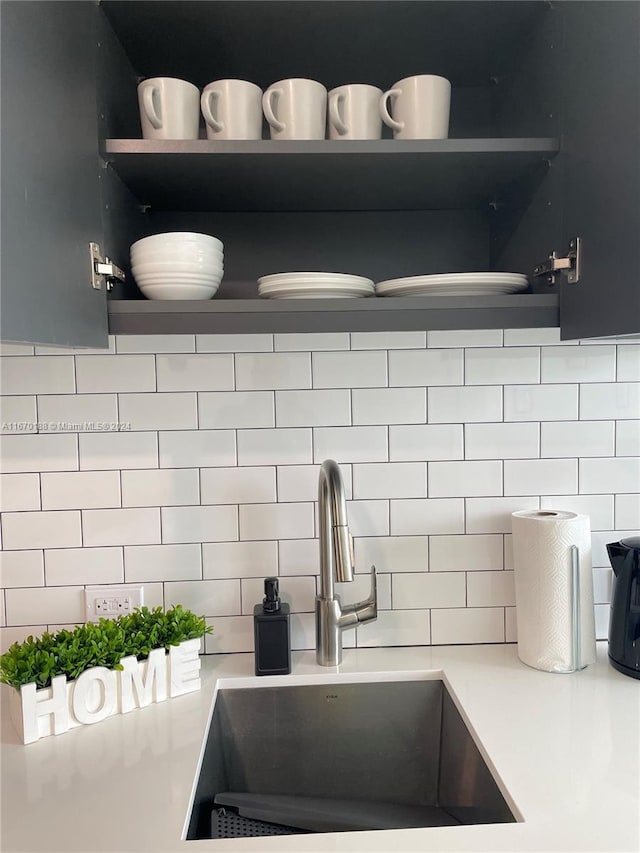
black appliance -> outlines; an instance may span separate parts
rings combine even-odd
[[[609,632],[609,658],[612,665],[622,673],[640,679],[640,536],[634,536],[607,545],[607,549],[614,573],[611,604]]]

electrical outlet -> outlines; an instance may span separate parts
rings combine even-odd
[[[100,618],[116,618],[121,615],[132,612],[135,608],[144,605],[144,588],[141,584],[137,586],[94,586],[85,588],[85,601],[86,621],[93,621]]]

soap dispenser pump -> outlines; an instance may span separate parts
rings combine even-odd
[[[289,674],[291,670],[290,615],[289,605],[281,601],[279,594],[279,583],[277,577],[269,577],[264,580],[265,595],[262,603],[254,606],[255,675],[266,675]]]

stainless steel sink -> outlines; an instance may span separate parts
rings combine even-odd
[[[199,775],[187,835],[188,839],[317,831],[334,831],[509,822],[516,820],[443,680],[420,678],[397,681],[366,681],[224,688],[218,691]]]

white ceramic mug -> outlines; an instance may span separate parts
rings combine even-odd
[[[381,139],[382,123],[379,108],[379,104],[382,90],[371,85],[363,84],[348,84],[333,89],[329,92],[328,101],[329,139]]]
[[[257,140],[262,139],[262,90],[252,82],[236,79],[214,81],[205,87],[200,100],[201,108],[206,124],[207,138],[212,139]]]
[[[394,139],[443,139],[448,137],[451,85],[447,79],[434,75],[419,75],[406,78],[398,82],[380,98],[380,113],[383,121],[394,130]],[[392,110],[393,116],[389,113],[388,102],[389,98],[393,99]]]
[[[148,139],[197,139],[199,135],[200,95],[198,88],[186,80],[166,77],[157,77],[145,80],[138,85],[138,96],[143,138]]]
[[[323,85],[316,81],[302,78],[291,78],[274,83],[265,92],[263,98],[263,107],[265,116],[270,126],[270,134],[272,139],[290,140],[297,139],[316,140],[325,138],[327,91]]]

